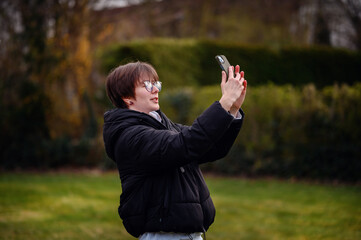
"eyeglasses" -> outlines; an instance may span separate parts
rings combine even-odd
[[[146,81],[144,81],[145,88],[148,92],[152,92],[153,91],[153,87],[156,87],[160,93],[162,86],[162,82],[158,81],[157,81],[153,83],[152,83],[148,80]]]

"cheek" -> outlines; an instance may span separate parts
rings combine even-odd
[[[142,103],[148,102],[147,101],[148,97],[148,93],[143,92],[145,91],[140,90],[138,91],[136,91],[136,101]]]

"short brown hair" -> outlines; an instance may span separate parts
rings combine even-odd
[[[107,77],[106,84],[106,88],[107,94],[109,98],[115,107],[120,108],[128,108],[128,106],[123,100],[123,98],[128,98],[130,97],[135,98],[135,88],[139,81],[142,73],[145,73],[152,77],[154,81],[158,81],[159,77],[156,71],[152,65],[148,63],[137,61],[138,62],[133,62],[123,65],[118,66],[118,67],[111,71]]]

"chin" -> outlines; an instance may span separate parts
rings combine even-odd
[[[156,104],[154,107],[155,110],[153,111],[159,110],[160,107],[159,104]]]

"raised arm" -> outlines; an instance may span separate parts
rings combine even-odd
[[[157,172],[166,170],[170,168],[179,167],[194,161],[198,161],[225,133],[235,118],[224,110],[219,102],[215,102],[196,119],[192,126],[184,128],[179,133],[168,130],[157,130],[152,127],[143,125],[135,125],[128,128],[120,134],[115,147],[115,159],[121,161],[119,167],[126,169],[128,173],[133,171],[134,174],[153,174]]]

